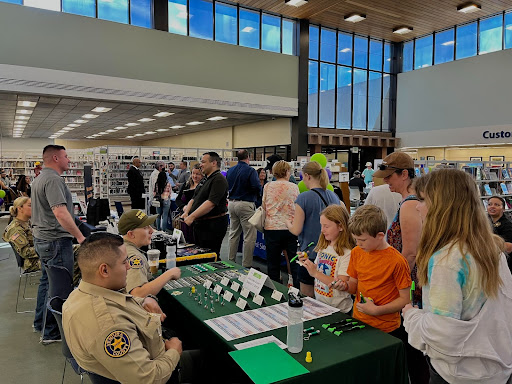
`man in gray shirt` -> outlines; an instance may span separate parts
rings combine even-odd
[[[190,177],[190,172],[188,169],[188,162],[186,161],[181,161],[179,167],[180,168],[176,182],[176,186],[175,189],[179,190],[183,184],[187,183]]]
[[[44,148],[43,153],[44,168],[32,184],[32,215],[31,220],[35,251],[38,255],[43,265],[56,265],[66,267],[72,276],[74,261],[72,240],[74,236],[81,244],[85,239],[75,223],[73,213],[72,196],[64,180],[60,175],[68,169],[70,161],[64,147],[59,145],[49,145]],[[34,325],[34,329],[41,332],[41,343],[45,345],[60,340],[60,336],[57,324],[52,314],[47,310],[46,322],[43,321],[48,291],[48,277],[43,267],[38,293]]]

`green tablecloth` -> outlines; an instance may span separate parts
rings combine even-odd
[[[313,326],[322,332],[304,343],[303,352],[291,355],[308,369],[311,373],[282,381],[282,383],[316,383],[327,380],[334,380],[346,383],[388,383],[393,384],[408,383],[405,352],[405,348],[401,341],[377,329],[367,326],[363,329],[336,336],[321,327],[322,323],[333,323],[349,317],[339,312],[329,316],[305,322],[304,329]],[[222,383],[251,381],[231,359],[227,353],[236,349],[233,345],[273,334],[286,344],[286,327],[246,337],[228,342],[204,323],[205,320],[242,311],[234,305],[240,293],[235,293],[232,301],[222,306],[215,302],[215,313],[211,313],[189,295],[190,287],[181,289],[163,290],[159,295],[160,303],[168,318],[167,325],[175,330],[184,344],[184,349],[199,348],[205,350],[211,365],[209,369],[213,371],[211,375],[212,381]],[[270,297],[272,291],[264,286],[262,293],[268,306],[278,303]],[[306,351],[312,351],[313,363],[305,363]],[[182,267],[182,277],[193,276],[192,272]],[[288,288],[276,283],[276,288],[285,293]],[[252,310],[259,307],[248,300]],[[183,291],[181,295],[171,295],[176,291]],[[198,287],[199,292],[204,292],[204,287]],[[242,267],[233,263],[236,268]]]

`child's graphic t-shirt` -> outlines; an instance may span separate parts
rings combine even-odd
[[[317,270],[327,276],[334,277],[340,275],[348,276],[347,271],[350,259],[350,250],[345,250],[344,254],[339,256],[331,245],[326,248],[318,252],[314,263],[317,265]],[[338,308],[345,313],[349,312],[353,304],[351,296],[348,292],[334,289],[329,285],[324,284],[319,280],[315,278],[314,290],[315,288],[315,298],[320,301],[332,306]]]

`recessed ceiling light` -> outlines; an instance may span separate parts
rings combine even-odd
[[[16,128],[24,128],[25,126],[26,125],[16,124],[13,126]]]
[[[405,26],[401,26],[393,29],[393,33],[402,35],[405,34],[409,33],[414,29],[411,27]]]
[[[145,134],[138,133],[133,136],[142,136]]]
[[[153,121],[156,119],[147,118],[143,118],[136,121],[143,122],[148,122]]]
[[[117,131],[113,129],[108,129],[110,130],[106,130],[106,132],[111,133],[117,132]]]
[[[125,125],[128,127],[137,126],[141,124],[137,123],[126,123]]]
[[[92,136],[86,136],[86,138],[91,139],[95,137]]]
[[[105,135],[109,133],[106,132],[99,132],[98,135]]]
[[[255,31],[255,28],[254,28],[247,26],[241,30],[241,32],[248,33]]]
[[[71,131],[75,128],[69,127],[64,127],[66,128],[62,128],[62,131]]]
[[[123,126],[119,126],[114,128],[116,130],[123,130],[129,128],[124,126]]]
[[[186,125],[197,125],[204,124],[204,122],[197,121],[194,121],[186,123]]]
[[[149,135],[153,134],[156,134],[156,132],[152,131],[148,131],[144,133]]]
[[[227,119],[227,117],[219,116],[215,116],[210,118],[209,118],[206,120],[213,121],[218,121],[222,120]]]
[[[176,129],[183,128],[186,126],[180,125],[176,125],[169,127],[172,129]]]
[[[101,113],[107,112],[113,109],[111,108],[101,107],[97,107],[90,111],[94,112]],[[87,117],[90,118],[92,117]]]
[[[16,110],[16,114],[31,114],[34,112],[31,110],[27,110],[23,109],[21,110]]]
[[[22,101],[18,101],[17,105],[20,107],[35,107],[37,103],[38,102]]]
[[[352,13],[345,16],[344,15],[344,20],[348,22],[356,23],[362,21],[366,19],[366,14]]]
[[[160,128],[162,129],[158,129],[155,131],[160,132],[164,132],[170,130],[166,128]]]
[[[16,116],[16,119],[27,120],[31,118],[28,116]]]
[[[68,124],[69,127],[78,127],[81,125],[79,124]]]
[[[136,137],[132,135],[128,136],[125,137],[130,139]]]
[[[76,123],[83,124],[88,122],[88,120],[84,120],[80,119],[79,120],[75,120],[74,123]]]
[[[153,116],[158,117],[167,117],[173,115],[174,115],[174,113],[166,112],[160,112],[158,113],[153,115]]]
[[[285,4],[297,7],[299,7],[308,3],[308,1],[306,0],[285,0]]]
[[[481,9],[481,5],[472,2],[468,2],[457,6],[457,11],[464,13],[470,13],[478,11]]]
[[[22,120],[16,120],[15,119],[14,124],[21,124],[25,125],[29,122],[28,121]]]

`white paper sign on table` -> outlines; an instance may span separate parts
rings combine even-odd
[[[262,297],[264,296],[259,295],[255,295],[253,299],[253,302],[261,306],[262,306],[264,298]]]
[[[249,348],[260,345],[271,343],[275,343],[282,349],[286,349],[287,345],[282,342],[274,336],[272,335],[273,336],[269,336],[265,337],[234,345],[236,349],[240,350],[243,349]]]
[[[229,282],[229,279],[227,277],[223,277],[225,278],[222,278],[221,283],[222,285],[227,286],[228,286]]]
[[[260,294],[263,286],[266,286],[272,289],[275,289],[275,286],[270,278],[264,273],[253,268],[251,268],[243,284],[243,288],[247,289],[255,294]]]
[[[250,291],[248,289],[244,288],[243,287],[240,293],[242,297],[243,296],[245,298],[247,298],[249,295]]]
[[[203,285],[206,289],[209,289],[211,287],[212,283],[212,281],[211,280],[207,280]]]
[[[281,301],[281,300],[283,296],[282,292],[275,290],[274,290],[271,296],[271,298],[277,301]]]
[[[231,289],[236,292],[238,292],[238,291],[240,287],[239,283],[238,283],[234,281],[233,281],[231,285]]]
[[[300,293],[299,289],[298,289],[294,287],[289,287],[288,293],[292,293],[296,295],[299,295],[299,291]]]
[[[229,291],[226,290],[224,293],[223,297],[225,301],[230,302],[233,296],[233,293]]]
[[[244,310],[247,304],[247,301],[241,298],[240,297],[237,301],[236,306],[241,309]]]
[[[218,285],[216,285],[214,289],[214,291],[216,294],[220,294],[222,290],[222,286]]]

